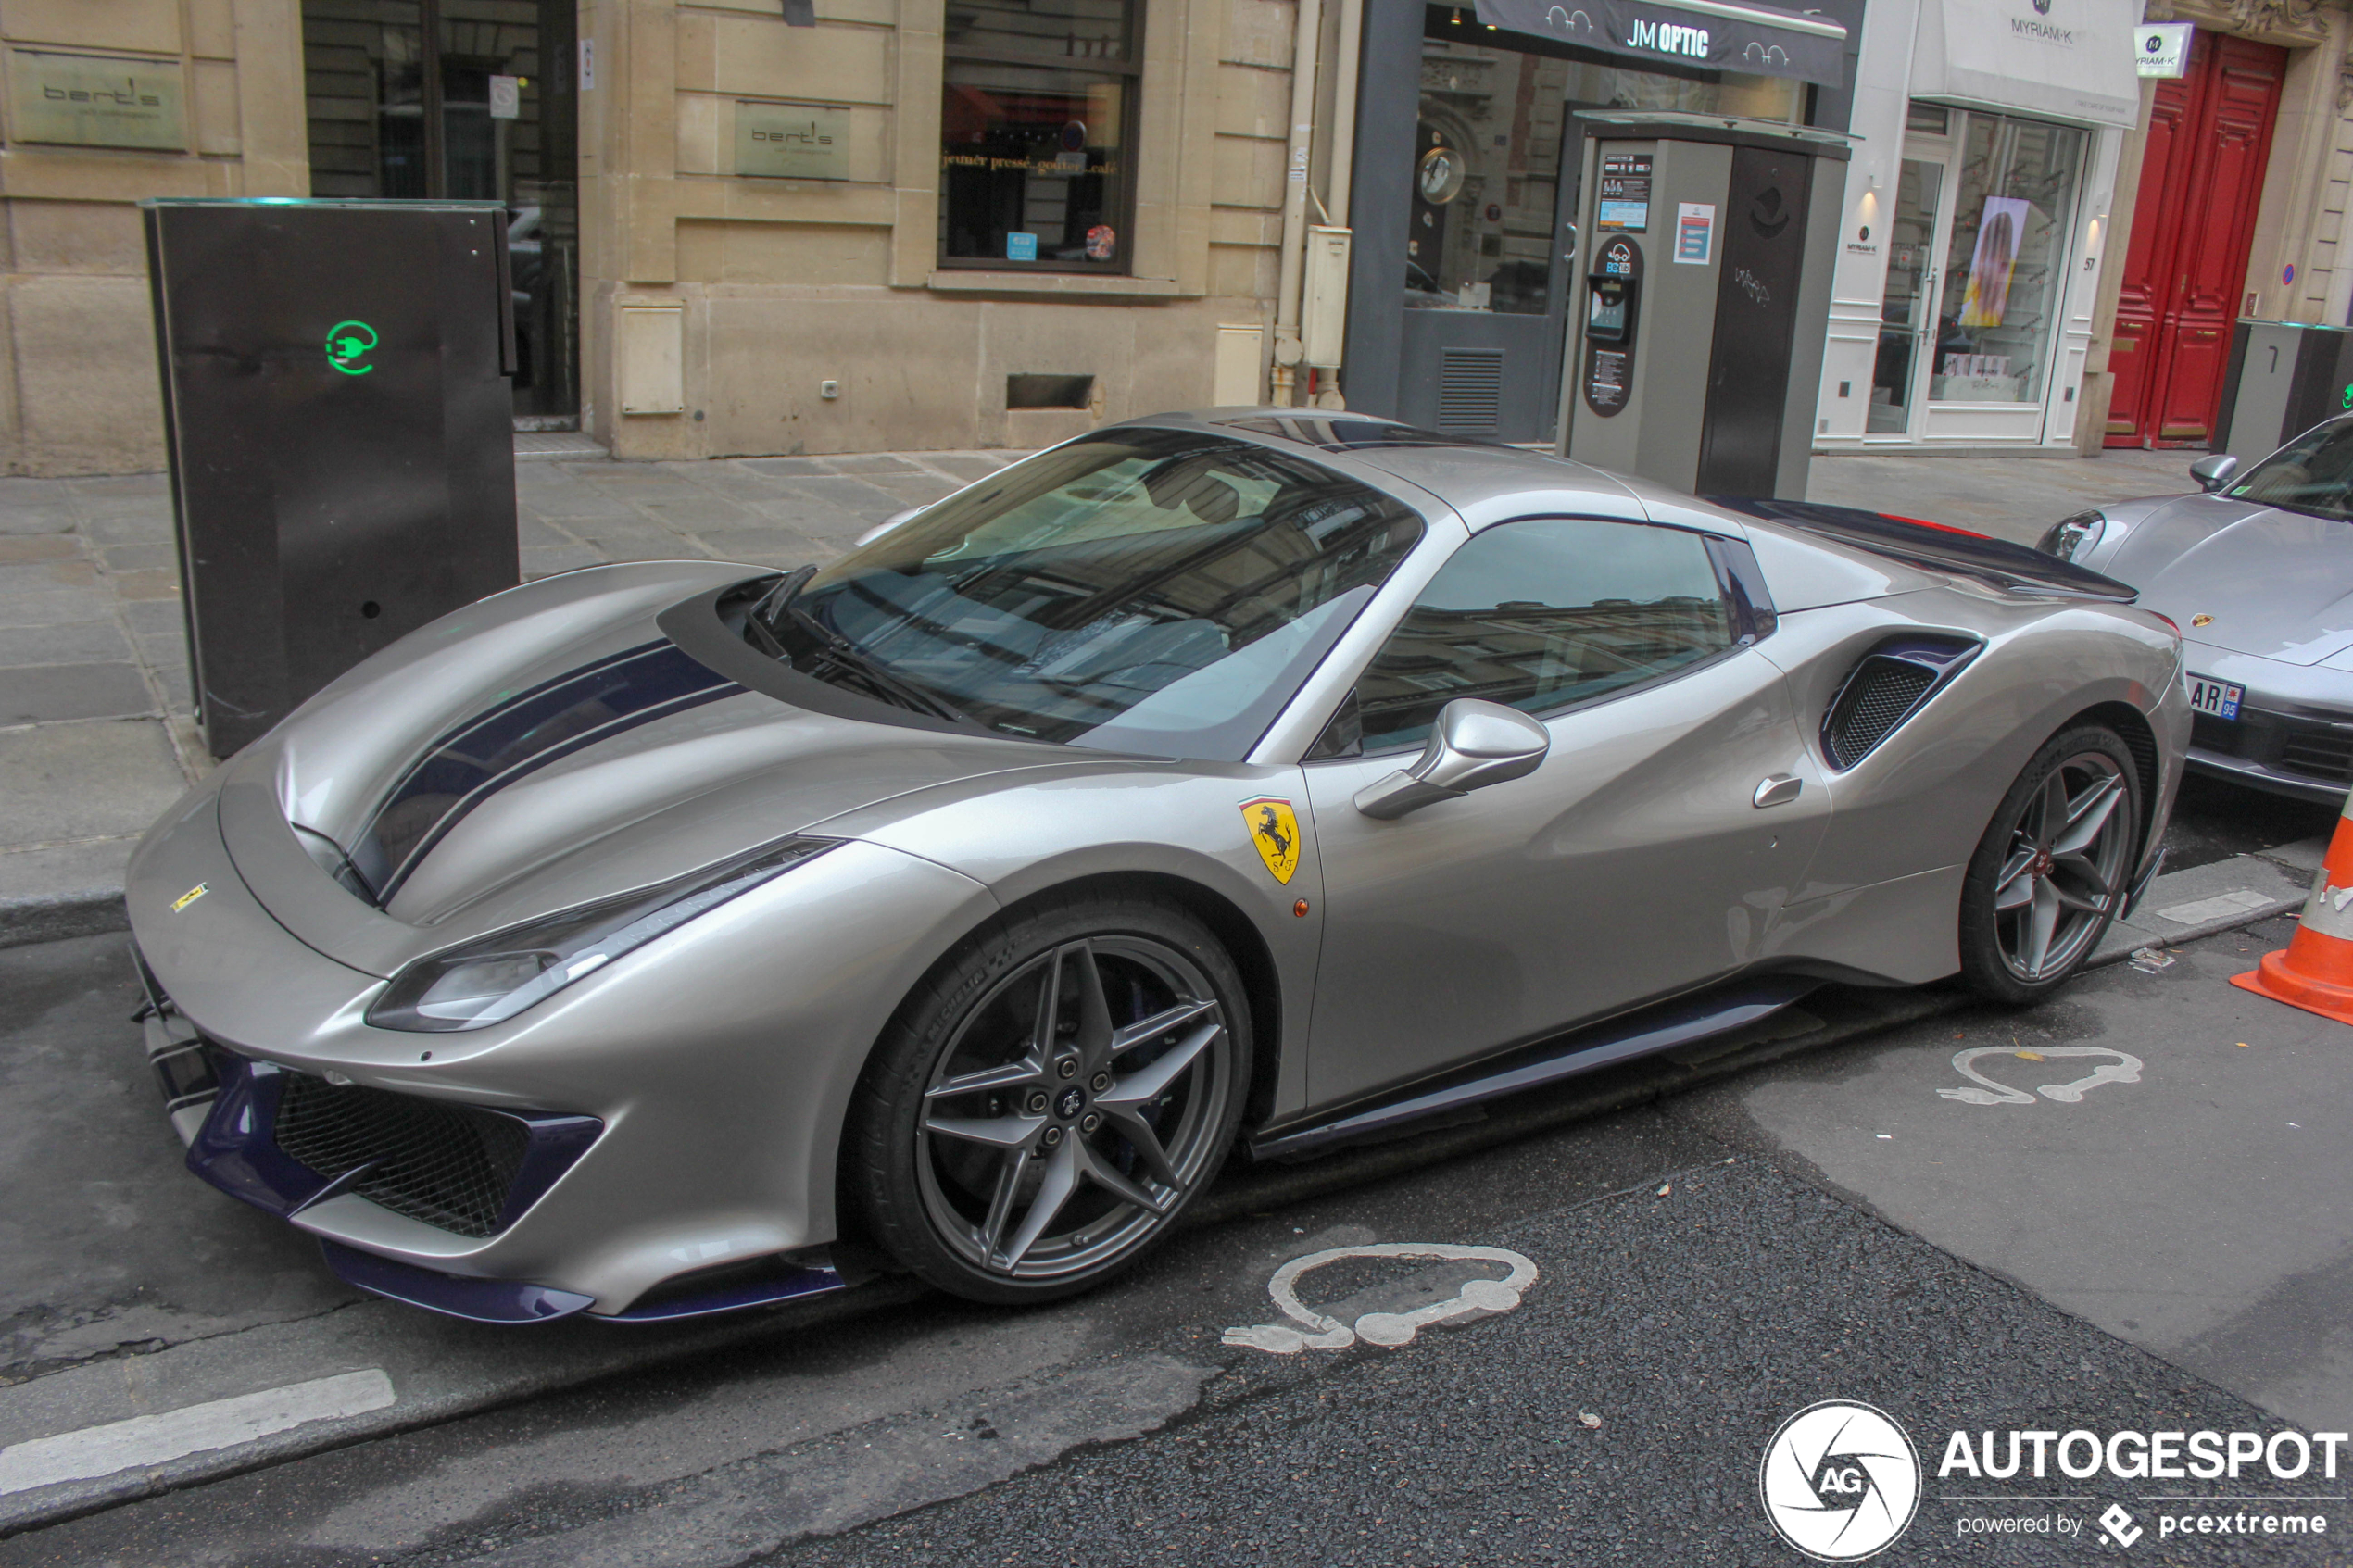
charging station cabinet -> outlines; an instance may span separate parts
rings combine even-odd
[[[2233,454],[2250,466],[2323,420],[2353,411],[2353,328],[2242,318],[2236,321],[2211,449]]]
[[[1705,495],[1804,498],[1844,184],[1847,138],[1832,133],[1717,116],[1587,112],[1579,232],[1586,236],[1565,376],[1560,449],[1567,457]]]
[[[198,722],[215,757],[236,752],[352,665],[438,616],[519,583],[510,383],[515,350],[506,210],[499,203],[159,199],[143,203],[191,668]]]

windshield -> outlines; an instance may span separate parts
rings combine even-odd
[[[824,568],[762,621],[789,652],[833,638],[880,679],[998,731],[1062,743],[1239,761],[1423,533],[1421,518],[1404,504],[1308,461],[1219,436],[1162,430],[1117,430],[1084,438],[1021,461]]]
[[[2353,520],[2353,420],[2341,420],[2319,425],[2256,467],[2245,479],[2224,490],[2227,496],[2335,520]]]

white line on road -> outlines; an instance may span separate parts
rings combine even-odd
[[[137,1467],[159,1464],[197,1452],[228,1448],[313,1422],[349,1416],[392,1405],[396,1399],[389,1377],[380,1369],[369,1369],[25,1441],[0,1449],[0,1496],[71,1480],[93,1479]]]

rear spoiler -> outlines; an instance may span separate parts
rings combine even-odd
[[[1829,540],[1926,569],[1977,577],[2008,592],[2098,599],[2124,603],[2135,602],[2138,592],[2129,585],[2021,545],[1937,523],[1824,503],[1706,496],[1711,505],[1812,533]]]

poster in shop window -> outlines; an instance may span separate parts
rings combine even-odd
[[[2028,201],[2020,198],[1988,197],[1984,202],[1978,231],[1977,242],[1957,324],[1965,328],[2001,327],[2004,323],[2017,256],[2025,237],[2031,209]]]

